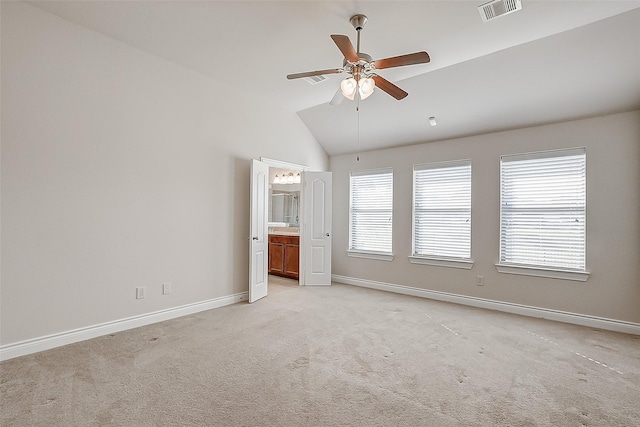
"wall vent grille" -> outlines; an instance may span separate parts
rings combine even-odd
[[[327,79],[328,78],[323,75],[319,75],[315,76],[312,76],[303,78],[306,80],[306,81],[313,85],[317,84]]]
[[[496,18],[522,9],[521,0],[493,0],[478,7],[480,14],[484,23],[488,21]]]

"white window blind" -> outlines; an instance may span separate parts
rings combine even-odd
[[[350,250],[388,253],[392,253],[392,228],[393,206],[393,171],[388,169],[378,171],[352,172],[350,178],[350,233],[349,240]]]
[[[414,166],[414,196],[413,255],[418,256],[470,260],[471,256],[471,164],[469,160],[455,162],[439,163]]]
[[[554,269],[585,270],[586,196],[586,155],[584,148],[508,156],[501,156],[501,216],[500,239],[500,263]]]

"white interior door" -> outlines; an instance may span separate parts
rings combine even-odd
[[[269,167],[266,163],[253,159],[251,166],[251,192],[250,210],[251,214],[250,223],[250,261],[249,270],[250,279],[249,286],[249,302],[252,303],[267,295],[268,279],[268,221]]]
[[[302,257],[301,285],[331,285],[331,254],[332,210],[332,176],[330,172],[302,172],[302,179],[303,187],[302,198],[303,208],[302,212],[303,222],[301,247]]]

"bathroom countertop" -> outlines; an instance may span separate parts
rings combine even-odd
[[[268,234],[272,235],[293,236],[299,236],[299,228],[291,227],[270,227],[268,233]]]

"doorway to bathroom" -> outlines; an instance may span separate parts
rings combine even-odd
[[[295,280],[300,284],[300,224],[302,180],[302,174],[309,167],[270,159],[263,158],[260,160],[269,165],[268,226],[268,271],[269,277],[277,276]]]
[[[312,172],[305,166],[264,158],[252,161],[251,176],[250,274],[249,299],[252,302],[267,295],[269,276],[287,277],[298,280],[299,285],[331,285],[331,172]]]

